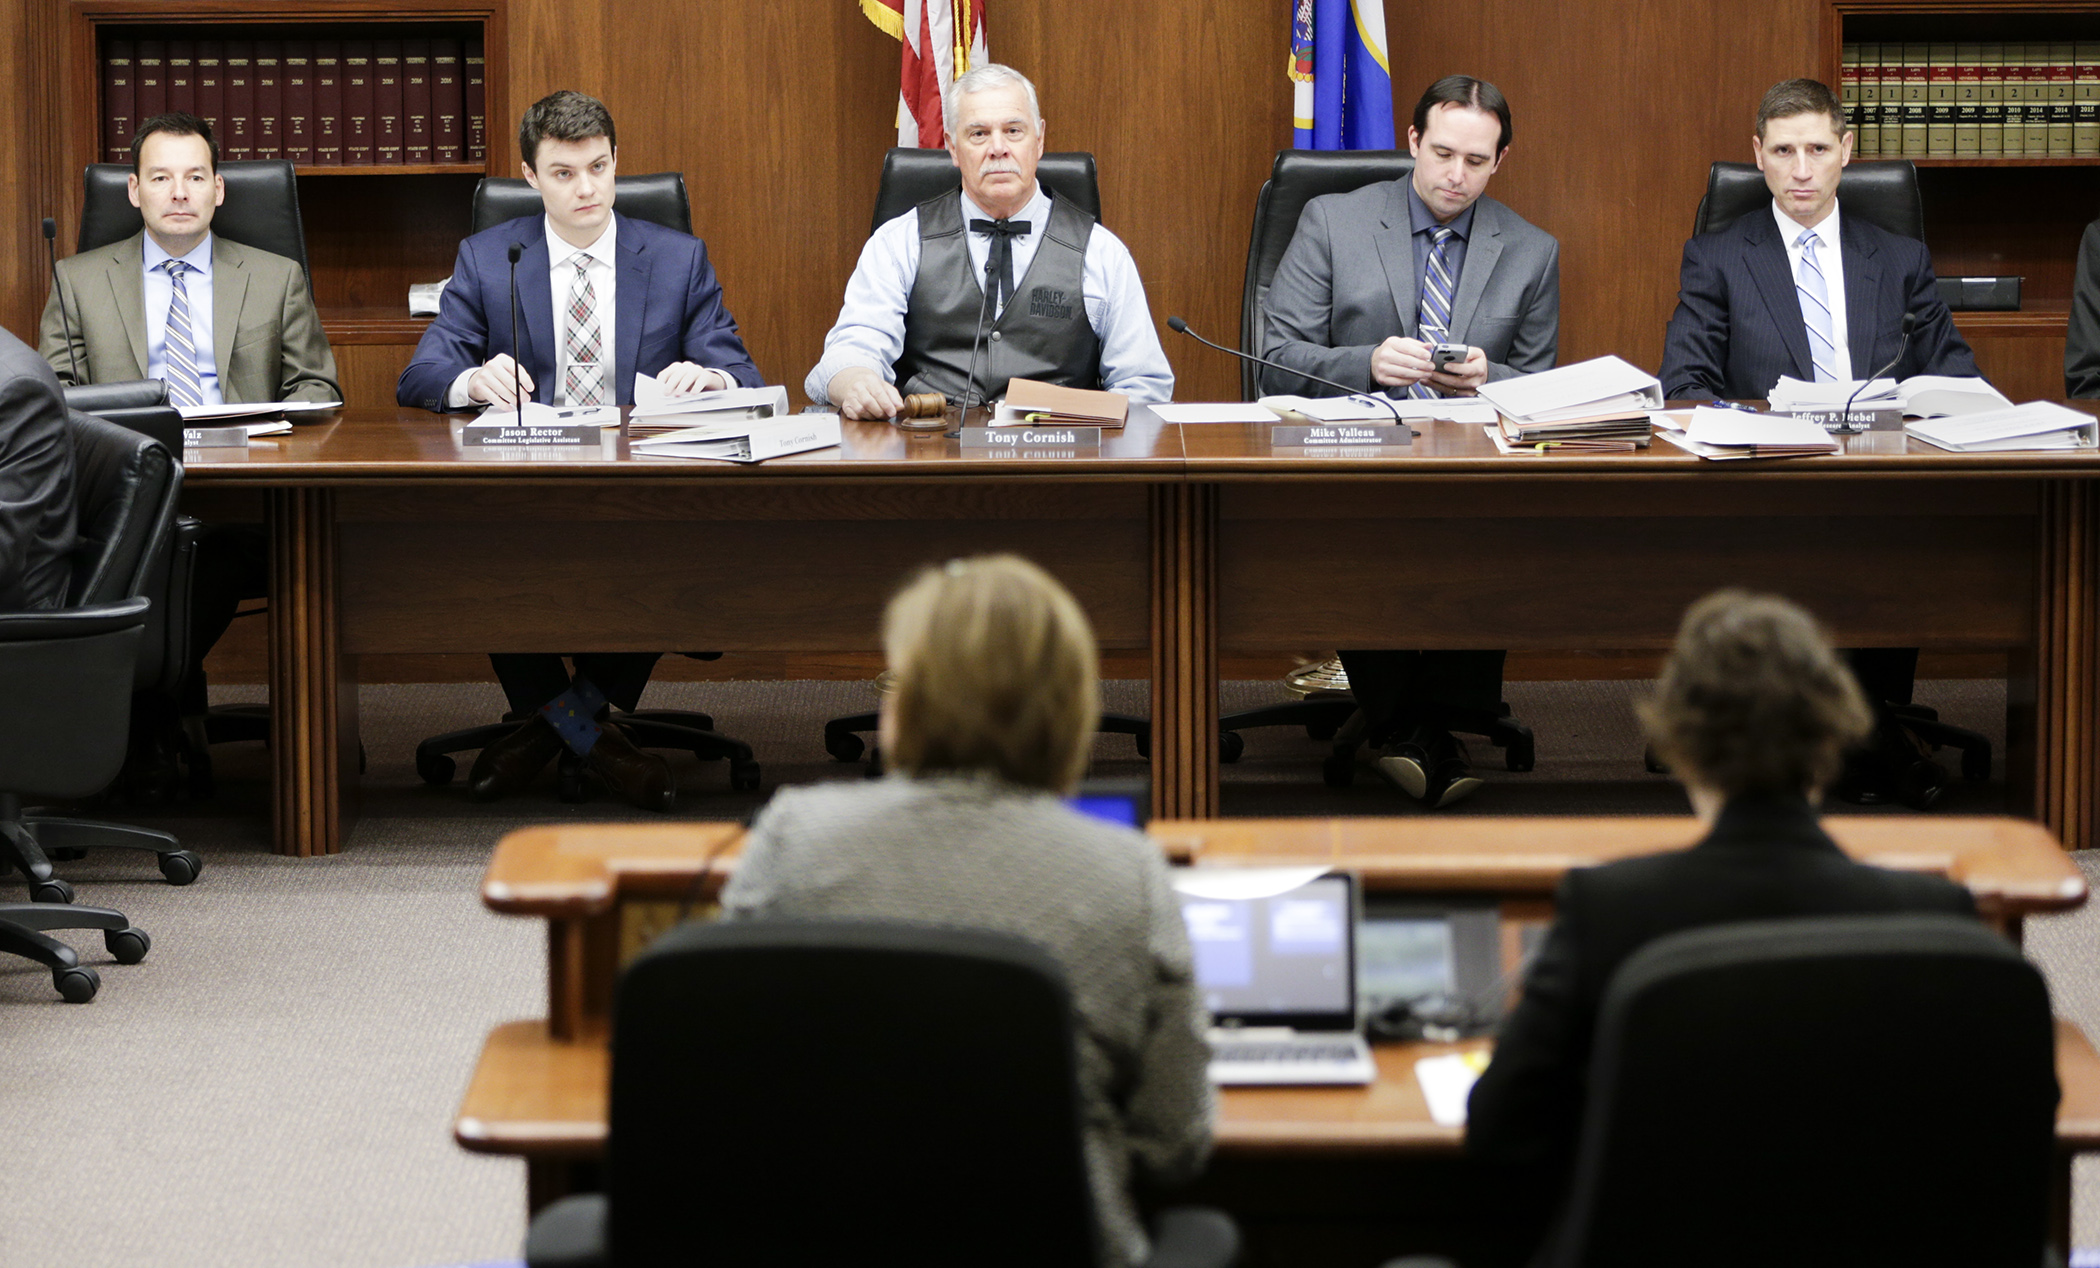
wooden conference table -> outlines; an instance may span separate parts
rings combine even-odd
[[[548,921],[549,993],[547,1017],[497,1026],[486,1043],[455,1123],[455,1138],[468,1150],[525,1158],[532,1210],[586,1183],[605,1143],[610,993],[619,966],[686,914],[705,911],[734,866],[743,830],[734,822],[539,827],[511,833],[499,843],[485,876],[482,897],[493,910]],[[1690,818],[1412,818],[1154,821],[1148,830],[1172,860],[1197,866],[1325,863],[1361,872],[1366,890],[1494,898],[1500,905],[1506,957],[1514,959],[1522,926],[1550,917],[1550,895],[1566,868],[1690,844],[1699,834]],[[1378,1082],[1362,1089],[1231,1089],[1221,1094],[1216,1146],[1220,1163],[1262,1159],[1286,1169],[1305,1162],[1346,1168],[1383,1159],[1455,1157],[1462,1130],[1434,1123],[1412,1073],[1421,1056],[1485,1045],[1484,1040],[1459,1045],[1381,1044]],[[2076,908],[2087,898],[2083,877],[2050,834],[2034,823],[2007,818],[1833,816],[1825,825],[1850,854],[1885,866],[1944,874],[1969,886],[1983,913],[2016,939],[2027,914]],[[2059,1134],[2067,1183],[2071,1154],[2100,1148],[2100,1057],[2075,1025],[2058,1022]]]
[[[189,455],[186,498],[200,514],[253,517],[258,494],[274,527],[269,629],[276,849],[299,856],[338,852],[356,818],[356,657],[370,653],[623,650],[874,651],[882,603],[914,566],[964,553],[1019,550],[1053,570],[1086,606],[1106,649],[1150,649],[1154,810],[1160,817],[1217,815],[1217,654],[1338,645],[1652,650],[1667,647],[1686,604],[1721,584],[1778,590],[1808,605],[1845,645],[2012,650],[2007,765],[2015,802],[2073,847],[2100,844],[2100,749],[2095,746],[2100,454],[1946,454],[1892,432],[1851,438],[1844,455],[1712,464],[1660,442],[1638,454],[1501,457],[1476,425],[1425,423],[1411,448],[1324,451],[1272,448],[1265,425],[1166,425],[1140,406],[1098,452],[966,453],[954,439],[848,423],[843,446],[747,466],[631,456],[616,436],[599,448],[463,451],[452,420],[416,411],[350,410],[282,438]]]

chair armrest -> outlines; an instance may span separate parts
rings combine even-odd
[[[604,1194],[584,1194],[562,1199],[545,1208],[531,1220],[525,1240],[524,1257],[527,1268],[602,1268],[607,1263],[606,1240],[609,1206]]]
[[[152,602],[144,595],[111,603],[63,609],[0,614],[0,642],[20,642],[64,638],[81,638],[144,625]]]
[[[1160,1211],[1152,1221],[1152,1252],[1144,1268],[1231,1268],[1240,1260],[1241,1236],[1231,1217],[1220,1210],[1198,1207],[1176,1207]]]

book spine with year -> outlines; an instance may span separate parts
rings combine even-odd
[[[215,39],[197,41],[193,66],[193,94],[196,106],[195,113],[210,125],[215,136],[224,137],[224,77],[223,42]]]
[[[1912,42],[1904,44],[1902,156],[1925,157],[1928,152],[1929,108],[1929,45]]]
[[[2081,157],[2100,157],[2100,42],[2079,41],[2074,44],[2074,57],[2076,65],[2074,96],[2073,155]]]
[[[348,127],[343,75],[346,69],[343,43],[332,39],[316,40],[313,66],[315,161],[316,166],[339,166],[346,164]]]
[[[166,66],[166,111],[194,114],[198,113],[194,78],[195,40],[173,39],[167,43]]]
[[[2002,44],[1986,43],[1979,46],[1979,157],[1994,157],[2003,154],[2004,92],[2005,86]]]
[[[466,162],[485,162],[487,157],[485,102],[485,71],[484,42],[482,37],[473,37],[466,40],[463,56],[463,101],[466,144]]]
[[[134,67],[135,120],[134,131],[147,120],[166,111],[165,42],[160,40],[142,39],[137,42]],[[126,136],[127,157],[132,137]]]
[[[283,136],[284,156],[296,165],[312,165],[314,161],[314,139],[311,126],[314,100],[311,66],[313,55],[313,42],[309,40],[285,41],[282,58],[283,100]]]
[[[278,159],[284,157],[283,116],[282,41],[259,40],[255,43],[253,65],[254,99],[254,157],[258,159]]]
[[[403,95],[401,41],[397,39],[374,40],[372,79],[374,95],[372,117],[375,136],[375,161],[382,165],[398,165],[404,163]]]
[[[252,74],[252,42],[244,40],[226,41],[224,53],[226,113],[227,123],[226,136],[222,143],[222,154],[229,160],[240,161],[252,158],[254,147],[254,88]]]
[[[1874,42],[1857,44],[1858,105],[1855,114],[1855,153],[1867,157],[1878,157],[1881,152],[1881,125],[1880,102],[1881,84],[1880,45]]]
[[[2049,68],[2048,155],[2055,157],[2071,157],[2074,153],[2076,80],[2075,44],[2067,41],[2052,41],[2049,45]]]
[[[2002,113],[2003,119],[2001,153],[2009,158],[2024,155],[2026,93],[2025,44],[2014,42],[2002,45]]]
[[[1845,43],[1841,52],[1840,97],[1847,124],[1855,133],[1854,155],[1866,154],[1865,137],[1861,135],[1863,120],[1861,58],[1861,46],[1856,43]]]
[[[434,131],[433,142],[433,161],[440,163],[461,163],[465,161],[464,124],[464,98],[462,44],[459,39],[441,39],[432,40],[431,69],[431,114]]]
[[[1979,45],[1972,43],[1958,45],[1954,90],[1954,152],[1956,156],[1974,157],[1980,154],[1981,101],[1980,96],[1981,58]]]
[[[2025,124],[2023,131],[2023,151],[2029,157],[2049,155],[2050,68],[2048,43],[2030,41],[2026,43],[2025,64],[2026,95]]]
[[[1928,120],[1927,155],[1931,157],[1953,157],[1955,153],[1956,105],[1956,45],[1936,43],[1928,46]]]
[[[373,43],[366,40],[345,41],[343,60],[343,108],[344,164],[356,166],[370,165],[376,163],[374,120]]]
[[[136,101],[133,82],[134,42],[129,40],[109,40],[104,47],[103,78],[104,161],[115,163],[128,162],[128,148],[137,122],[135,113]]]
[[[430,40],[422,38],[403,40],[402,62],[404,161],[411,164],[430,164],[433,160],[433,136]]]

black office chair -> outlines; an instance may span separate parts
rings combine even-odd
[[[2048,1225],[2057,1100],[2054,1029],[2045,981],[2012,945],[1977,922],[1939,914],[1763,921],[1698,929],[1658,939],[1626,960],[1607,987],[1594,1044],[1582,1135],[1568,1206],[1543,1261],[1554,1268],[1735,1265],[2041,1264]]]
[[[1073,1008],[1060,966],[1038,946],[1010,935],[900,923],[786,921],[686,925],[666,935],[622,972],[615,997],[605,1194],[565,1198],[533,1219],[524,1252],[528,1265],[649,1265],[688,1261],[703,1242],[708,1261],[726,1264],[839,1264],[905,1260],[920,1264],[1060,1268],[1099,1263],[1077,1081]],[[1152,1263],[1223,1268],[1237,1256],[1238,1232],[1222,1213],[1186,1209],[1161,1217]]]
[[[885,154],[871,226],[871,230],[931,199],[961,186],[961,175],[947,149],[892,147]],[[1045,152],[1037,167],[1037,179],[1056,198],[1068,198],[1098,221],[1101,217],[1097,164],[1093,154],[1086,152]]]
[[[701,760],[728,760],[731,789],[739,791],[756,790],[763,774],[750,745],[716,731],[713,716],[691,710],[638,710],[611,717],[638,747],[688,751]],[[691,231],[690,203],[682,173],[667,172],[615,178],[615,208],[621,214],[690,235]],[[458,771],[454,754],[485,748],[526,720],[525,715],[506,713],[500,722],[458,730],[424,740],[416,747],[415,764],[420,778],[433,785],[447,784]],[[472,232],[478,232],[521,217],[542,214],[544,207],[539,193],[521,178],[484,178],[477,183],[472,203]],[[584,795],[583,765],[573,752],[564,749],[556,764],[559,794],[566,803],[580,801]],[[686,653],[692,659],[715,660],[720,652]]]
[[[0,703],[7,752],[0,755],[0,860],[25,874],[36,902],[71,903],[72,885],[54,875],[51,858],[74,858],[95,847],[154,851],[162,874],[171,884],[187,885],[201,872],[202,860],[169,833],[127,825],[24,812],[23,797],[75,798],[100,792],[120,770],[127,747],[133,694],[163,684],[171,670],[161,655],[142,653],[150,615],[144,609],[129,638],[121,678],[89,687],[81,676],[51,684],[46,690],[82,696],[82,703],[69,715],[13,714],[14,703]],[[68,607],[99,611],[135,597],[144,598],[157,569],[166,564],[181,485],[181,467],[159,442],[77,411],[68,416],[75,456],[75,497],[79,538],[68,594]],[[122,691],[123,703],[113,716],[101,710],[101,691]],[[100,760],[106,748],[117,755],[105,771]],[[12,685],[28,682],[27,677],[0,677]],[[96,672],[106,673],[107,661],[95,659]]]
[[[1855,162],[1843,168],[1837,193],[1846,214],[1856,214],[1892,234],[1924,241],[1924,214],[1915,164],[1907,159]],[[1724,229],[1745,214],[1769,207],[1772,196],[1761,171],[1752,163],[1714,162],[1710,168],[1707,189],[1698,206],[1692,230],[1695,235]],[[1876,702],[1935,751],[1950,746],[1961,752],[1960,766],[1964,778],[1976,783],[1990,778],[1994,748],[1986,735],[1940,721],[1935,709],[1912,702]],[[1656,766],[1651,754],[1649,768]]]
[[[1403,151],[1315,151],[1294,149],[1277,152],[1270,177],[1259,192],[1251,232],[1243,288],[1240,348],[1249,355],[1265,355],[1266,300],[1278,266],[1294,235],[1305,207],[1314,197],[1349,192],[1375,182],[1403,179],[1411,175],[1415,160]],[[1339,688],[1314,690],[1302,699],[1222,716],[1221,761],[1234,761],[1243,749],[1239,730],[1273,726],[1303,726],[1310,739],[1335,741],[1336,747],[1322,766],[1326,784],[1339,788],[1352,784],[1363,729],[1353,697]],[[1505,702],[1498,716],[1470,718],[1452,729],[1480,735],[1504,752],[1505,767],[1512,771],[1530,771],[1535,761],[1531,730],[1512,718]],[[1259,367],[1241,362],[1242,398],[1251,401],[1260,398]],[[1344,681],[1339,665],[1325,667],[1329,680]]]
[[[871,225],[875,228],[931,199],[961,187],[961,175],[947,149],[893,147],[885,153]],[[1098,170],[1094,155],[1087,152],[1050,152],[1043,155],[1037,167],[1037,179],[1056,198],[1068,198],[1098,220],[1100,216]],[[858,760],[869,748],[858,734],[876,731],[879,714],[867,712],[832,719],[825,724],[824,745],[828,754],[842,763]],[[1104,712],[1097,728],[1104,733],[1132,735],[1140,756],[1149,756],[1149,720],[1131,715]],[[870,759],[869,775],[880,773],[879,756]]]
[[[212,231],[233,241],[295,260],[312,283],[293,163],[283,160],[222,161],[216,169],[226,184],[227,198],[212,216]],[[143,222],[139,209],[129,202],[126,182],[133,170],[129,164],[96,163],[84,170],[85,196],[76,250],[85,252],[141,233]]]
[[[666,172],[614,178],[614,210],[630,218],[647,221],[691,235],[690,205],[682,172]],[[476,233],[520,217],[542,215],[544,207],[540,194],[521,178],[484,178],[478,182],[473,196],[470,232]]]

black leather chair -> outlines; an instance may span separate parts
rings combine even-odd
[[[727,1264],[846,1264],[897,1260],[930,1265],[998,1264],[1005,1268],[1068,1268],[1099,1263],[1082,1133],[1072,1006],[1061,969],[1040,947],[1009,935],[899,923],[784,921],[685,925],[662,938],[622,973],[614,1002],[606,1193],[557,1201],[532,1220],[524,1254],[529,1265],[649,1265],[691,1261],[698,1237],[709,1261]],[[1238,1232],[1222,1213],[1184,1209],[1161,1216],[1151,1263],[1223,1268],[1237,1256]]]
[[[644,220],[688,234],[692,232],[689,200],[682,172],[667,172],[615,178],[615,211],[633,219]],[[514,219],[541,214],[544,208],[540,194],[523,178],[484,178],[478,182],[473,196],[470,232],[477,233]]]
[[[2013,946],[1978,922],[1938,914],[1758,921],[1693,930],[1654,941],[1623,962],[1606,990],[1595,1039],[1581,1142],[1565,1218],[1539,1262],[1554,1266],[1742,1265],[2041,1264],[2049,1219],[2057,1101],[2054,1026],[2044,980]]]
[[[172,670],[163,656],[142,651],[150,612],[142,610],[118,679],[95,682],[94,692],[121,690],[124,704],[110,717],[82,682],[60,682],[53,687],[83,695],[83,702],[69,717],[13,716],[1,728],[16,739],[0,741],[24,750],[0,756],[0,859],[27,876],[35,902],[70,903],[72,886],[54,874],[50,859],[76,857],[93,847],[152,850],[167,881],[187,885],[201,872],[201,858],[168,833],[133,826],[24,812],[24,797],[78,798],[101,791],[120,770],[127,749],[132,695],[164,685]],[[76,460],[76,514],[79,532],[67,608],[102,609],[146,594],[157,570],[166,566],[181,484],[181,466],[159,442],[77,411],[68,416]],[[117,756],[105,770],[100,763],[106,744]],[[98,671],[107,674],[107,661],[97,661]],[[0,703],[0,715],[14,707]]]
[[[1846,214],[1855,214],[1893,234],[1924,241],[1923,205],[1915,164],[1907,159],[1854,162],[1843,169],[1837,193]],[[1707,189],[1695,213],[1693,234],[1713,232],[1727,227],[1743,215],[1770,206],[1771,194],[1761,171],[1752,163],[1714,162],[1710,168]],[[1952,746],[1961,753],[1960,765],[1964,778],[1978,782],[1990,778],[1994,748],[1986,735],[1940,721],[1935,709],[1914,703],[1883,702],[1892,715],[1934,750]]]
[[[1305,207],[1314,197],[1349,192],[1372,183],[1407,178],[1414,168],[1414,158],[1402,151],[1318,151],[1280,150],[1257,199],[1244,278],[1240,349],[1251,355],[1265,355],[1266,299],[1277,268],[1296,231]],[[1324,781],[1335,788],[1352,784],[1361,731],[1354,699],[1343,690],[1317,690],[1298,700],[1222,716],[1221,761],[1234,761],[1243,749],[1239,730],[1271,726],[1303,726],[1309,738],[1337,742],[1323,766]],[[1454,729],[1482,735],[1504,752],[1507,769],[1526,772],[1534,766],[1534,740],[1529,729],[1513,719],[1505,702],[1498,717],[1477,717]],[[1251,401],[1260,398],[1259,367],[1241,362],[1242,398]],[[1337,664],[1327,671],[1330,678],[1342,677]]]
[[[872,221],[871,230],[931,199],[961,186],[961,175],[948,150],[893,147],[885,153]],[[1089,152],[1045,152],[1037,167],[1037,179],[1056,198],[1070,198],[1079,208],[1100,219],[1100,203],[1097,163]],[[827,753],[843,763],[858,760],[868,749],[858,734],[876,731],[879,714],[868,712],[832,719],[825,724],[824,743]],[[1103,733],[1132,735],[1140,756],[1149,756],[1149,720],[1131,715],[1103,713],[1098,728]],[[879,755],[870,761],[869,775],[880,773]]]
[[[715,731],[713,716],[690,710],[639,710],[612,717],[638,747],[685,750],[701,760],[727,760],[732,790],[756,790],[763,774],[750,745]],[[668,172],[615,178],[615,209],[625,216],[691,234],[690,204],[682,173]],[[419,777],[436,786],[450,782],[458,768],[453,754],[485,748],[525,720],[524,715],[506,714],[500,722],[453,731],[420,742],[414,759]],[[479,232],[511,220],[542,213],[544,205],[538,191],[522,178],[484,178],[477,183],[472,206],[472,232]],[[558,794],[569,803],[584,797],[583,763],[571,752],[564,750],[557,761]],[[719,659],[720,653],[685,653],[699,660]]]
[[[234,241],[297,261],[312,283],[293,163],[283,159],[220,162],[218,172],[225,182],[227,197],[212,217],[212,231]],[[140,211],[128,201],[127,180],[133,170],[129,164],[96,163],[85,167],[85,197],[76,250],[86,251],[128,238],[143,229]]]
[[[871,226],[872,230],[924,202],[961,186],[961,175],[948,150],[892,147],[885,154]],[[1038,165],[1037,178],[1056,198],[1069,198],[1098,221],[1101,217],[1097,164],[1093,154],[1086,152],[1045,152]]]

